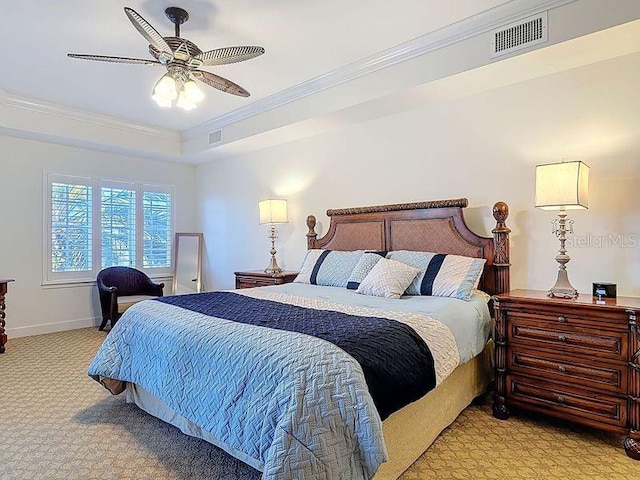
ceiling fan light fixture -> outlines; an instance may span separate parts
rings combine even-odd
[[[177,99],[176,106],[181,108],[186,111],[193,110],[196,106],[196,104],[189,99],[184,89],[182,89],[179,94]]]
[[[153,89],[153,93],[152,97],[158,102],[158,100],[162,100],[163,103],[169,102],[169,104],[176,99],[178,95],[176,81],[170,74],[164,74],[156,84]]]
[[[152,99],[161,107],[165,108],[169,108],[173,105],[171,100],[167,100],[157,95],[152,95]]]
[[[194,80],[191,79],[184,83],[183,88],[184,95],[187,101],[191,103],[196,104],[203,100],[205,97],[204,93],[199,88]]]

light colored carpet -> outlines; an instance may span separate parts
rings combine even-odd
[[[0,478],[5,479],[259,479],[259,473],[206,442],[186,436],[174,428],[125,403],[123,396],[113,396],[86,375],[86,369],[94,354],[106,334],[94,328],[10,340],[5,354],[0,356]],[[521,416],[502,422],[492,418],[488,401],[485,405],[470,407],[403,476],[403,480],[428,479],[591,479],[623,480],[640,479],[640,463],[627,458],[622,448],[622,438],[565,423],[560,424],[541,418]]]

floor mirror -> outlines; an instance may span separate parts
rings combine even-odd
[[[174,263],[172,293],[175,295],[179,294],[198,293],[202,292],[202,255],[203,233],[176,233],[174,245]]]

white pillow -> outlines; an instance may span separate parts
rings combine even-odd
[[[402,296],[407,288],[413,281],[416,276],[420,273],[420,269],[397,261],[381,258],[371,270],[360,284],[355,292],[366,295],[398,299]]]

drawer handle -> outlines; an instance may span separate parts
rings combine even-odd
[[[561,334],[562,335],[558,335],[558,337],[557,337],[559,341],[564,342],[566,341],[566,336]]]
[[[558,395],[556,398],[559,403],[563,403],[565,401],[565,397],[561,396],[563,395]]]
[[[566,369],[564,365],[559,365],[558,367],[558,371],[563,372],[567,371],[566,370]]]
[[[563,323],[567,322],[566,321],[566,317],[561,315],[559,316],[558,317],[558,322]]]

